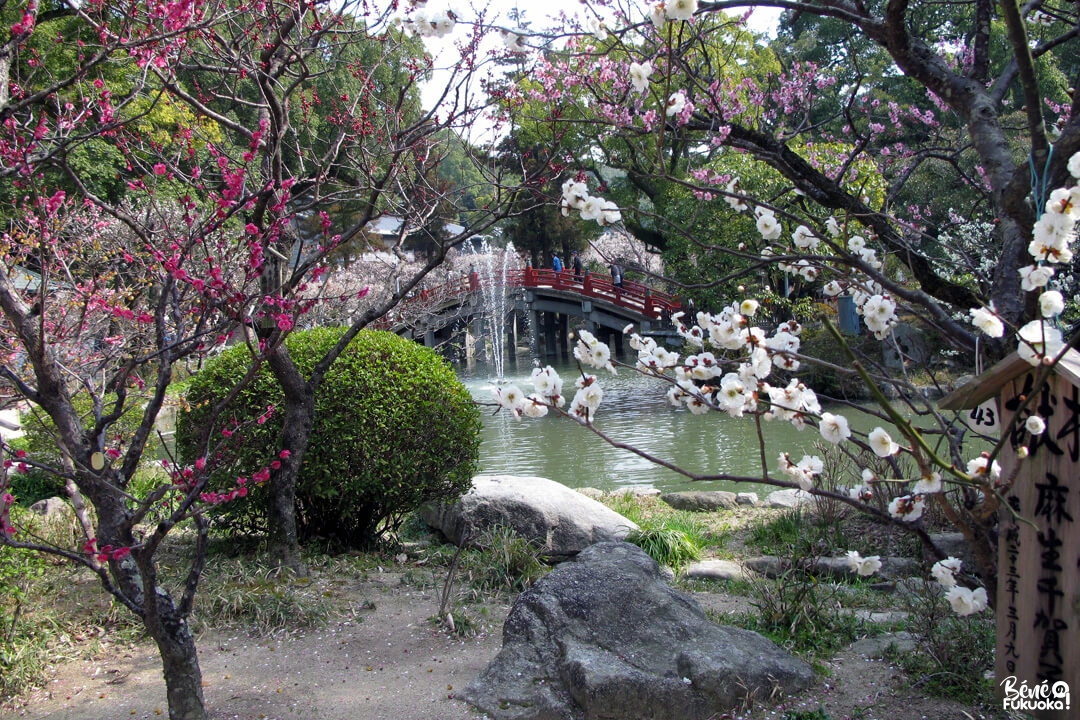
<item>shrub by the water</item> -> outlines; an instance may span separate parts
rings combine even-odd
[[[469,488],[479,452],[480,411],[446,362],[429,349],[385,331],[362,331],[328,372],[317,394],[314,427],[297,486],[298,529],[303,539],[325,538],[341,546],[369,545],[398,525],[407,513],[427,501],[455,498]],[[222,419],[231,428],[238,421],[243,429],[229,437],[227,452],[213,459],[213,486],[221,490],[234,486],[238,475],[248,476],[274,459],[280,450],[283,392],[265,366],[256,380],[240,394],[227,417]],[[241,346],[222,353],[191,381],[187,399],[190,410],[179,415],[177,426],[177,448],[182,461],[189,464],[202,454],[193,444],[214,402],[224,397],[250,364],[249,350]],[[306,374],[345,332],[337,327],[291,333],[286,342],[290,356]],[[246,531],[264,529],[266,490],[258,487],[247,498],[222,505],[219,522]],[[264,424],[247,422],[264,414],[270,405],[277,409]]]

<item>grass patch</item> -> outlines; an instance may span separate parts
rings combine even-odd
[[[660,565],[670,567],[678,573],[689,563],[701,557],[701,548],[696,538],[686,530],[671,526],[664,521],[653,520],[642,523],[638,528],[627,535],[626,541],[638,546]]]
[[[193,622],[196,626],[221,627],[241,627],[255,635],[264,635],[288,627],[312,627],[325,623],[333,612],[332,593],[325,591],[320,584],[278,575],[275,568],[250,558],[208,562],[194,608]]]
[[[791,547],[799,545],[817,545],[817,551],[833,552],[851,550],[851,544],[846,531],[846,523],[822,519],[809,510],[802,508],[795,508],[771,518],[762,518],[753,522],[750,526],[747,536],[747,545],[758,549],[765,555],[785,555]]]

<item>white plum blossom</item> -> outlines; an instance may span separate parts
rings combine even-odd
[[[889,298],[878,293],[868,298],[861,306],[864,321],[869,329],[880,339],[884,339],[888,334],[896,320],[896,304]]]
[[[590,30],[597,40],[602,41],[606,39],[608,35],[606,27],[604,23],[600,18],[594,16],[589,19],[589,26]]]
[[[1080,180],[1080,152],[1076,152],[1070,159],[1067,164],[1067,168],[1071,175],[1079,180]]]
[[[571,179],[563,183],[562,190],[562,196],[564,207],[567,207],[580,210],[589,198],[588,188],[585,183]]]
[[[987,596],[985,588],[980,587],[973,590],[957,585],[948,590],[945,596],[952,608],[958,615],[965,616],[980,612],[987,607]]]
[[[527,50],[524,35],[516,32],[504,29],[499,29],[499,35],[501,40],[508,51],[513,52],[523,52]]]
[[[935,563],[931,570],[931,574],[943,588],[950,589],[956,586],[956,574],[960,571],[963,561],[951,556],[944,560],[941,560]]]
[[[779,222],[772,211],[766,211],[764,212],[759,212],[756,223],[757,229],[764,240],[776,240],[781,236],[782,228]]]
[[[675,21],[681,21],[690,20],[698,8],[698,0],[670,0],[663,4],[667,19]]]
[[[991,463],[987,457],[980,457],[970,460],[967,464],[967,473],[974,477],[986,477],[992,481],[997,481],[1000,477],[1002,468],[999,463],[995,460]]]
[[[1055,213],[1063,215],[1075,223],[1080,217],[1080,186],[1070,188],[1060,188],[1053,190],[1046,204],[1046,213]]]
[[[1036,320],[1028,323],[1016,334],[1020,342],[1017,351],[1018,355],[1030,364],[1036,366],[1040,364],[1043,358],[1055,358],[1065,347],[1063,340],[1061,330],[1047,325],[1044,321]]]
[[[832,280],[823,286],[823,293],[829,297],[834,297],[840,295],[843,291],[843,287],[837,280]]]
[[[520,415],[524,407],[526,400],[525,394],[517,385],[510,384],[494,388],[493,393],[495,399],[500,408],[504,408],[510,411],[516,419],[520,419]]]
[[[820,241],[808,227],[804,225],[799,225],[792,235],[793,242],[798,248],[813,250],[817,247]]]
[[[697,389],[688,390],[684,396],[684,404],[692,414],[701,415],[708,413],[711,408],[707,399]]]
[[[1025,429],[1032,435],[1038,436],[1045,432],[1046,428],[1046,423],[1044,419],[1037,415],[1030,415],[1025,422]]]
[[[889,503],[888,510],[892,517],[908,522],[915,522],[921,517],[925,508],[925,501],[922,495],[908,495],[895,498]]]
[[[850,567],[857,575],[865,577],[871,576],[883,567],[879,556],[876,555],[863,558],[858,551],[851,550],[847,552],[846,556]]]
[[[532,394],[526,398],[521,411],[526,417],[535,418],[543,417],[547,415],[549,408],[546,398],[537,394]]]
[[[796,266],[798,274],[804,279],[811,282],[815,280],[820,273],[819,269],[811,264],[809,260],[801,259]]]
[[[942,492],[942,478],[940,473],[936,471],[932,471],[929,476],[924,476],[917,481],[912,491],[917,494],[934,494]]]
[[[1046,265],[1031,265],[1022,268],[1018,271],[1021,277],[1021,289],[1025,291],[1031,291],[1037,288],[1044,287],[1055,273],[1054,268]]]
[[[873,498],[873,490],[868,485],[860,484],[849,489],[847,494],[850,499],[863,502],[867,502]]]
[[[578,341],[575,345],[573,352],[574,357],[581,363],[590,367],[607,370],[613,374],[618,374],[611,361],[610,349],[606,343],[600,342],[591,332],[581,329],[578,333]]]
[[[667,16],[664,3],[660,2],[650,8],[649,16],[652,23],[657,30],[662,29],[667,20]]]
[[[612,225],[620,222],[622,218],[620,209],[615,202],[608,200],[604,200],[602,204],[600,217],[596,219],[601,226]]]
[[[770,399],[770,410],[762,416],[767,420],[777,419],[791,422],[796,428],[801,429],[805,424],[805,415],[820,415],[821,411],[820,404],[815,393],[794,377],[785,387],[763,386]]]
[[[741,192],[738,185],[739,181],[738,176],[729,182],[725,188],[728,194],[724,198],[725,202],[736,212],[743,212],[747,210],[749,205],[741,198],[734,195]]]
[[[996,338],[1004,336],[1004,325],[1001,319],[996,314],[992,302],[989,307],[972,308],[969,312],[971,316],[973,325],[986,335]]]
[[[801,341],[799,337],[786,330],[780,330],[766,341],[766,347],[774,352],[772,359],[774,364],[779,368],[794,371],[798,369],[801,362],[791,354],[799,352]]]
[[[789,453],[781,453],[778,459],[781,471],[797,482],[802,490],[809,491],[813,486],[813,478],[824,470],[823,460],[816,456],[804,455],[798,463],[792,463]]]
[[[826,219],[825,224],[827,232],[833,237],[837,237],[841,234],[842,230],[837,220],[832,215]]]
[[[668,116],[677,116],[683,111],[686,105],[687,101],[685,94],[681,91],[679,91],[670,95],[667,101],[666,114]]]
[[[848,247],[851,252],[857,254],[866,248],[866,239],[862,236],[856,235],[848,238]]]
[[[585,420],[590,420],[595,414],[603,398],[603,391],[597,382],[595,376],[588,375],[578,379],[575,383],[578,389],[571,403],[569,410],[570,415]]]
[[[651,61],[646,61],[642,63],[632,62],[629,67],[629,77],[635,92],[642,94],[647,91],[649,84],[649,79],[654,70]]]
[[[851,436],[851,431],[847,419],[843,416],[826,412],[821,415],[819,423],[819,430],[822,438],[831,443],[838,444]]]
[[[719,407],[733,417],[742,417],[744,410],[753,409],[753,395],[746,392],[746,386],[741,378],[735,373],[728,373],[721,380],[720,387],[717,393],[716,398]]]
[[[1071,262],[1073,254],[1069,246],[1075,238],[1074,225],[1076,224],[1065,215],[1057,213],[1044,213],[1036,222],[1033,228],[1033,238],[1028,248],[1029,253],[1037,260],[1045,260],[1046,262],[1059,264]]]
[[[444,9],[439,11],[429,10],[421,8],[416,11],[404,24],[407,30],[423,38],[433,37],[438,38],[444,37],[453,31],[455,24],[455,16],[451,11]]]
[[[878,457],[888,457],[894,455],[900,451],[900,446],[894,441],[886,430],[880,427],[877,427],[868,434],[868,442],[871,449]]]
[[[1049,318],[1055,317],[1063,311],[1065,306],[1064,299],[1061,293],[1055,290],[1051,290],[1042,293],[1039,298],[1040,310],[1043,318]]]
[[[752,317],[756,312],[759,306],[759,302],[754,299],[744,299],[739,306],[739,313],[747,317]]]
[[[588,196],[585,200],[580,208],[580,212],[582,220],[595,220],[599,221],[602,216],[604,209],[604,199],[593,196]]]
[[[563,381],[557,372],[550,365],[543,368],[534,368],[531,377],[535,392],[556,407],[562,407],[564,400],[562,393]]]

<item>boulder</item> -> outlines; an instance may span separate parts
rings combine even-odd
[[[803,506],[811,502],[814,496],[807,491],[792,489],[784,489],[771,492],[767,496],[765,502],[766,507],[777,508],[791,509]]]
[[[439,531],[450,541],[457,545],[473,543],[485,529],[500,525],[511,527],[520,535],[542,546],[547,557],[556,560],[569,558],[594,543],[606,540],[621,540],[631,531],[637,528],[636,524],[597,501],[554,481],[543,478],[501,475],[473,477],[472,489],[453,503],[430,503],[421,508],[421,515],[428,524]]]
[[[68,503],[63,499],[55,496],[45,499],[39,500],[30,506],[30,510],[35,513],[50,519],[66,513],[69,507]]]
[[[737,497],[735,493],[724,491],[687,491],[683,492],[666,493],[661,495],[659,499],[675,509],[694,512],[711,512],[721,509],[735,508]]]
[[[697,602],[663,582],[657,564],[638,548],[627,543],[607,542],[590,546],[571,561],[561,565],[519,597],[505,621],[502,651],[464,691],[462,697],[495,720],[704,720],[741,705],[749,697],[770,697],[775,693],[792,693],[808,687],[814,679],[811,668],[756,633],[709,623]]]
[[[741,492],[736,494],[736,503],[740,505],[758,506],[760,502],[758,494],[755,492]]]
[[[963,564],[963,571],[977,573],[978,569],[970,545],[961,532],[942,532],[940,533],[931,533],[930,538],[935,547],[947,555],[961,560]],[[931,557],[928,562],[932,565],[935,559]]]

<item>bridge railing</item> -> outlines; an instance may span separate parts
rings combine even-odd
[[[578,276],[568,269],[559,272],[549,269],[524,268],[507,271],[506,287],[546,288],[568,291],[585,297],[601,299],[653,319],[666,318],[680,309],[681,305],[677,296],[658,291],[642,283],[626,281],[619,287],[615,286],[610,276],[585,272]],[[483,281],[476,272],[430,288],[420,288],[406,298],[392,311],[372,324],[375,329],[389,329],[400,323],[409,323],[429,309],[449,299],[481,290]]]
[[[570,291],[588,297],[602,299],[618,306],[632,310],[654,319],[666,317],[682,308],[678,297],[656,290],[645,284],[632,281],[624,281],[620,287],[615,286],[610,276],[585,272],[578,276],[568,269],[559,272],[549,269],[526,268],[512,272],[521,278],[516,284],[522,287],[549,287],[553,289]]]

